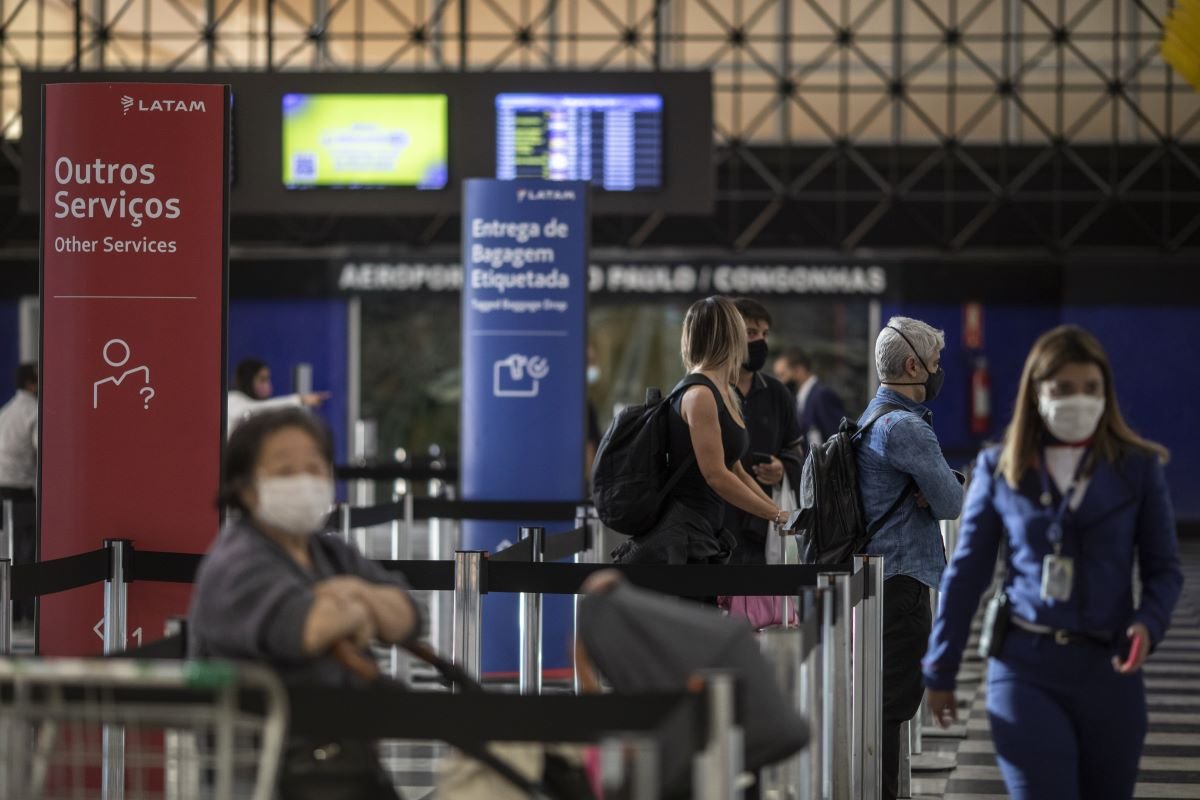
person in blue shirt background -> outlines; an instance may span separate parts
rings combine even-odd
[[[1002,446],[980,454],[969,489],[958,546],[941,585],[941,607],[922,670],[932,713],[945,726],[955,720],[954,682],[979,598],[991,581],[1001,544],[1008,546],[1003,587],[1009,607],[1007,632],[991,660],[988,679],[988,714],[1000,767],[1010,795],[1018,800],[1102,800],[1132,797],[1148,721],[1141,664],[1164,636],[1183,585],[1173,515],[1164,475],[1167,450],[1136,435],[1124,421],[1117,403],[1110,362],[1097,339],[1082,328],[1063,325],[1038,339],[1026,361],[1014,413]],[[1135,605],[1132,573],[1136,564],[1141,580],[1140,602]]]
[[[945,335],[922,321],[894,316],[877,337],[875,355],[881,386],[858,423],[866,429],[859,439],[856,454],[860,491],[868,529],[876,529],[863,551],[884,557],[883,693],[881,762],[883,795],[890,800],[898,795],[900,728],[917,713],[922,697],[921,660],[931,629],[930,589],[937,586],[946,562],[938,520],[958,518],[964,496],[959,476],[948,466],[931,423],[931,411],[923,404],[937,397],[945,377],[940,365]]]

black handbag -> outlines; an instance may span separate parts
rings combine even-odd
[[[980,657],[985,659],[993,657],[999,654],[1011,624],[1011,608],[1005,588],[1001,587],[988,602],[985,610],[978,650]]]
[[[1008,571],[1008,544],[1002,540],[1000,548],[1000,554],[1003,566],[1000,576],[1000,586],[986,605],[979,643],[978,652],[981,658],[988,659],[999,654],[1011,625],[1012,611],[1005,587]]]
[[[374,744],[366,741],[335,740],[327,742],[297,741],[289,743],[284,754],[278,787],[280,800],[402,800],[380,763]]]

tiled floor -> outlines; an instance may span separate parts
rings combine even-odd
[[[1183,540],[1185,586],[1168,635],[1145,666],[1149,708],[1149,732],[1141,763],[1141,771],[1135,791],[1135,799],[1170,798],[1200,799],[1200,540]],[[922,739],[928,750],[957,753],[958,768],[950,772],[914,774],[913,797],[935,797],[947,800],[1001,800],[1008,796],[998,768],[989,732],[980,661],[964,667],[964,677],[959,690],[960,707],[968,711],[966,739]]]

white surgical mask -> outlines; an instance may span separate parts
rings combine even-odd
[[[1081,442],[1088,439],[1094,434],[1103,415],[1106,405],[1104,398],[1090,395],[1077,394],[1059,398],[1053,398],[1045,394],[1039,394],[1039,412],[1049,431],[1056,439],[1068,444]]]
[[[601,370],[599,366],[595,365],[588,365],[586,372],[586,379],[588,384],[591,385],[597,383],[601,377]]]
[[[334,486],[330,479],[305,474],[282,477],[258,479],[257,486],[258,507],[255,516],[263,523],[293,536],[304,537],[316,533],[324,525],[334,501]]]

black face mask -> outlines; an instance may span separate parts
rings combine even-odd
[[[742,369],[752,372],[757,372],[764,367],[768,354],[768,345],[766,339],[760,339],[748,343],[748,356],[742,365]]]
[[[933,401],[939,394],[945,382],[945,371],[940,366],[936,371],[930,370],[910,340],[898,328],[887,326],[903,338],[915,355],[917,360],[927,370],[927,377],[924,382],[908,383],[886,382],[890,385],[905,386],[924,386],[926,393],[925,402]]]

